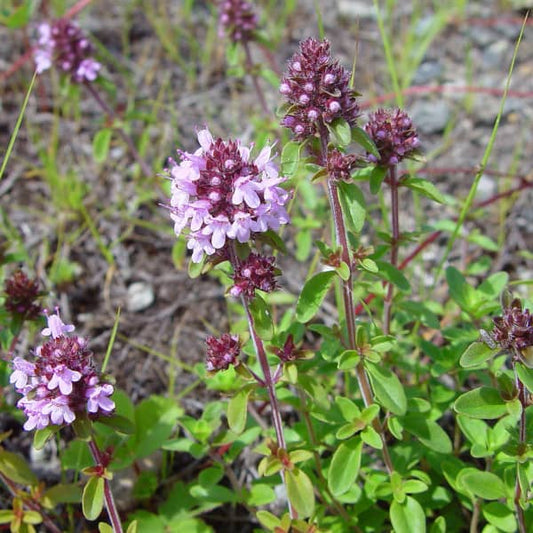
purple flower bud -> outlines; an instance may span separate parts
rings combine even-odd
[[[291,115],[295,120],[282,119],[282,125],[291,129],[297,140],[303,140],[318,133],[320,123],[329,123],[338,118],[343,118],[352,126],[356,123],[359,113],[354,92],[350,86],[350,73],[331,57],[329,41],[320,41],[310,38],[300,43],[300,50],[289,60],[287,72],[282,80],[281,87],[292,87],[290,92],[280,88],[280,92],[284,95],[291,105]],[[309,98],[303,98],[302,92]],[[335,99],[330,98],[335,94]]]
[[[42,311],[41,307],[35,302],[39,296],[39,288],[37,280],[30,280],[22,270],[17,270],[5,282],[4,289],[6,298],[4,306],[7,311],[24,319],[31,320],[37,318]]]
[[[226,370],[230,366],[238,364],[238,357],[240,353],[240,342],[237,336],[236,336],[225,333],[219,338],[211,336],[206,339],[207,351],[206,368],[208,372],[214,372],[222,370]]]
[[[233,278],[234,284],[230,292],[234,296],[244,295],[246,297],[252,299],[255,295],[255,291],[259,289],[265,292],[272,292],[276,287],[276,281],[275,277],[277,274],[274,264],[275,258],[262,256],[251,252],[245,261],[236,266]]]
[[[414,154],[415,149],[419,144],[419,140],[411,120],[405,112],[399,109],[391,110],[380,109],[370,115],[369,120],[365,127],[365,131],[375,143],[380,155],[380,159],[376,161],[378,165],[387,166],[394,166],[404,159],[409,157]],[[373,161],[376,160],[375,155],[371,158],[369,153],[369,160]]]
[[[522,309],[521,301],[515,297],[503,311],[502,317],[493,318],[494,327],[492,331],[492,337],[495,343],[507,350],[512,350],[515,354],[522,355],[522,352],[533,346],[533,316],[528,309]]]
[[[233,42],[246,42],[254,39],[258,24],[257,16],[254,11],[254,6],[250,3],[243,0],[230,0],[223,2],[219,2],[219,35],[223,36],[226,33]]]

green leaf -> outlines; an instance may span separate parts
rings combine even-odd
[[[0,524],[5,524],[10,523],[15,517],[15,513],[11,510],[0,510]]]
[[[378,402],[385,408],[395,414],[400,416],[404,415],[407,409],[407,399],[402,385],[397,376],[387,369],[369,362],[365,362],[365,366],[368,371],[374,393]]]
[[[7,12],[0,13],[0,24],[5,25],[7,28],[12,29],[21,28],[27,25],[30,19],[35,6],[34,2],[27,1],[15,9],[11,12]]]
[[[33,447],[37,450],[42,449],[48,440],[59,430],[59,426],[48,426],[44,428],[36,430],[34,434]]]
[[[312,319],[318,311],[320,306],[336,276],[336,271],[324,271],[315,275],[306,282],[299,296],[296,306],[296,318],[299,322],[304,323]]]
[[[98,529],[99,533],[113,533],[114,530],[113,529],[110,525],[104,522],[100,522],[98,525]]]
[[[473,468],[467,468],[460,471],[457,481],[460,484],[474,495],[487,500],[494,500],[506,497],[506,491],[504,483],[498,476],[493,473],[485,471],[480,471]]]
[[[488,522],[500,530],[507,533],[513,533],[517,531],[517,524],[514,513],[505,505],[499,502],[491,502],[484,505],[482,509],[483,515]]]
[[[478,297],[474,288],[467,283],[463,275],[454,267],[448,267],[446,270],[446,277],[449,288],[449,292],[452,299],[458,304],[460,308],[469,313],[470,313],[478,307],[480,302]]]
[[[351,128],[351,140],[359,145],[367,152],[373,155],[379,159],[380,157],[379,151],[373,141],[370,137],[365,130],[356,126]]]
[[[342,147],[349,145],[352,139],[352,135],[350,126],[346,120],[342,118],[338,118],[326,125],[328,129],[333,136],[335,140],[335,145]]]
[[[331,463],[328,472],[328,486],[334,496],[342,495],[351,488],[355,481],[359,471],[361,460],[362,440],[358,437],[353,438],[341,443],[333,455]]]
[[[353,350],[345,350],[339,357],[337,363],[339,370],[350,370],[356,367],[359,363],[361,358],[357,351]]]
[[[380,436],[372,426],[367,426],[361,433],[361,438],[363,442],[372,447],[376,449],[383,449],[383,443]]]
[[[390,517],[395,533],[426,533],[426,528],[425,515],[422,506],[413,498],[408,495],[401,504],[394,500],[393,501],[390,508]]]
[[[271,340],[274,334],[274,326],[269,307],[261,296],[256,295],[250,304],[249,308],[254,321],[254,325],[257,333],[262,340],[267,341]]]
[[[300,518],[304,518],[313,514],[315,505],[314,488],[309,478],[303,471],[296,467],[291,470],[285,470],[285,477],[287,489],[288,499],[298,514]]]
[[[446,520],[444,516],[438,516],[433,523],[430,528],[430,533],[446,533]]]
[[[375,261],[376,265],[377,265],[379,270],[378,275],[379,275],[396,286],[399,289],[404,292],[410,292],[410,284],[406,277],[400,270],[389,263],[381,261]]]
[[[99,418],[97,422],[112,428],[118,432],[124,435],[130,435],[135,433],[135,426],[134,422],[126,417],[119,415],[113,415],[111,416],[104,416]]]
[[[18,454],[6,451],[7,450],[0,449],[0,472],[11,481],[24,485],[37,485],[39,479],[32,471],[24,458]]]
[[[370,191],[373,194],[377,194],[379,191],[388,171],[387,167],[380,166],[376,166],[373,170],[369,177],[369,181]]]
[[[482,342],[475,342],[470,344],[460,358],[460,363],[463,368],[477,367],[498,353],[498,350],[492,350],[489,346]]]
[[[93,156],[96,162],[100,163],[104,162],[107,158],[109,152],[110,142],[112,134],[112,128],[105,128],[98,131],[95,135],[93,141]]]
[[[490,387],[481,387],[463,394],[459,397],[454,404],[454,408],[457,413],[467,415],[474,418],[487,419],[495,419],[500,417],[507,413],[507,407],[498,390]]]
[[[291,141],[286,143],[281,153],[281,174],[289,177],[293,175],[296,171],[298,167],[300,160],[300,156],[302,148],[302,143]]]
[[[344,216],[349,229],[356,233],[360,233],[362,230],[364,225],[366,213],[366,203],[363,193],[355,183],[349,183],[341,181],[336,185],[340,193],[340,199]]]
[[[104,478],[100,477],[91,477],[88,481],[83,490],[82,501],[82,508],[84,516],[89,520],[96,520],[101,513],[104,505]]]
[[[73,484],[59,484],[52,487],[45,492],[43,496],[43,501],[48,507],[52,508],[61,503],[79,503],[82,498],[82,490],[79,485],[71,483]]]
[[[520,363],[515,363],[515,370],[517,375],[520,380],[525,386],[529,391],[531,393],[533,393],[533,370]]]
[[[266,505],[272,503],[276,498],[276,494],[273,489],[269,485],[263,484],[254,484],[251,488],[246,500],[248,504],[255,507],[260,506]]]
[[[423,195],[439,203],[444,204],[447,202],[444,196],[437,188],[433,183],[425,179],[417,178],[408,178],[401,181],[401,185],[404,185],[414,191],[418,192]]]
[[[263,510],[259,510],[256,514],[256,518],[260,523],[262,525],[271,531],[280,524],[280,519],[268,511]]]
[[[205,263],[205,254],[204,254],[201,259],[198,263],[194,262],[190,258],[188,265],[188,274],[191,279],[195,279],[199,277],[202,273]]]
[[[243,432],[245,428],[247,417],[247,411],[248,399],[251,392],[250,388],[247,387],[240,390],[233,396],[228,404],[227,411],[227,418],[230,429],[237,434],[239,434]]]
[[[427,419],[423,414],[413,413],[406,416],[401,419],[402,424],[405,430],[416,436],[421,443],[432,450],[439,453],[448,454],[452,453],[452,443],[446,432],[434,421]]]
[[[43,522],[43,519],[41,515],[38,511],[26,510],[23,517],[23,524],[39,524]],[[30,528],[25,529],[21,527],[20,532],[22,533],[25,531],[33,533],[34,529]]]

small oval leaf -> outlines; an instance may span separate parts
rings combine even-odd
[[[487,419],[494,419],[499,418],[507,413],[507,407],[498,390],[490,387],[481,387],[460,395],[454,404],[454,408],[457,413],[466,415],[474,418]]]
[[[303,471],[296,467],[291,470],[286,470],[285,472],[288,497],[291,504],[301,518],[307,517],[313,514],[315,505],[314,489],[310,479]]]
[[[334,279],[337,275],[335,271],[324,271],[315,275],[306,282],[298,299],[296,306],[296,318],[299,322],[304,323],[312,319],[317,312],[329,289]]]
[[[341,443],[333,455],[328,474],[328,486],[332,493],[336,496],[343,494],[351,488],[355,481],[359,471],[361,459],[362,441],[358,436]]]
[[[91,477],[86,484],[83,491],[82,500],[82,505],[83,515],[89,520],[96,520],[101,513],[104,505],[104,486],[105,480],[101,477]]]

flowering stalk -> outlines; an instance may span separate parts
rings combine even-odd
[[[120,519],[111,489],[109,481],[105,476],[104,479],[104,499],[107,512],[112,526],[115,533],[122,533],[123,531]],[[95,440],[92,437],[88,442],[89,448],[97,467],[105,468],[106,466],[105,462]]]
[[[513,361],[513,368],[515,375],[515,380],[518,391],[518,398],[522,407],[519,425],[519,453],[524,453],[527,448],[526,421],[526,408],[528,407],[527,394],[526,388],[518,376],[516,370],[516,363]],[[519,529],[519,533],[527,533],[524,511],[520,502],[522,498],[522,490],[518,471],[519,463],[517,463],[517,473],[515,483],[515,494],[514,501]]]
[[[353,274],[346,227],[334,177],[328,175],[328,196],[333,217],[337,241],[342,249],[342,261],[350,266],[348,279],[342,281],[342,289],[344,310],[348,339],[348,348],[357,351],[355,332],[355,309],[352,290],[353,284]],[[372,390],[362,359],[355,368],[355,372],[362,398],[366,408],[374,403]],[[374,430],[379,434],[383,446],[382,449],[383,459],[388,472],[392,473],[394,469],[388,448],[384,429],[379,419],[375,418],[372,423]],[[326,128],[323,124],[320,128],[321,156],[327,168],[328,156],[328,133]]]

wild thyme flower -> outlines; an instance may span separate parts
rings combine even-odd
[[[243,295],[248,298],[253,298],[257,289],[267,292],[272,292],[276,287],[276,281],[275,276],[277,273],[274,264],[275,258],[262,256],[251,252],[250,255],[240,264],[235,268],[235,272],[233,278],[234,284],[230,291],[231,295],[237,297]]]
[[[116,404],[109,398],[114,390],[112,385],[105,382],[97,372],[86,340],[82,337],[65,335],[74,330],[74,326],[63,323],[57,309],[55,314],[47,315],[48,327],[42,330],[42,335],[52,337],[41,346],[37,347],[32,362],[17,356],[13,361],[13,371],[9,380],[23,396],[16,405],[24,411],[28,418],[24,425],[24,430],[42,429],[51,424],[59,425],[72,423],[79,414],[87,413],[95,415],[109,413],[114,410]]]
[[[250,3],[243,0],[219,0],[218,4],[219,8],[219,35],[221,39],[226,33],[233,42],[244,42],[253,40],[258,24],[257,16],[254,11],[254,6]]]
[[[347,181],[351,179],[351,172],[357,167],[358,157],[352,154],[344,154],[337,150],[334,149],[329,151],[328,155],[327,168],[329,176],[333,179]]]
[[[521,302],[518,298],[512,300],[509,306],[505,308],[501,317],[497,317],[493,319],[494,327],[491,335],[494,342],[502,347],[503,349],[510,350],[514,353],[521,353],[525,350],[533,346],[533,316],[528,309],[523,310]]]
[[[170,210],[177,236],[187,227],[188,248],[192,250],[192,262],[200,262],[204,254],[211,255],[225,247],[228,239],[235,239],[242,243],[249,241],[253,234],[277,229],[290,220],[284,207],[290,195],[278,185],[286,180],[279,176],[276,168],[271,161],[271,146],[265,146],[254,160],[250,157],[251,147],[244,146],[237,140],[224,141],[219,138],[214,140],[208,129],[198,132],[199,149],[193,154],[180,151],[181,163],[170,160],[171,168],[167,170],[172,181]]]
[[[39,288],[37,280],[30,280],[22,270],[18,270],[13,273],[11,277],[5,281],[5,287],[4,291],[6,296],[5,307],[8,312],[19,316],[26,320],[31,320],[37,318],[42,312],[42,307],[35,302],[40,295]]]
[[[370,115],[369,120],[365,127],[367,133],[375,143],[380,155],[379,159],[372,154],[367,154],[369,160],[381,166],[395,166],[403,159],[413,155],[420,142],[411,119],[405,112],[400,109],[388,110],[380,109]]]
[[[83,33],[77,24],[65,18],[61,18],[50,23],[44,22],[37,27],[39,35],[34,55],[34,60],[36,64],[36,69],[39,74],[48,69],[53,65],[71,77],[72,81],[79,83],[95,80],[102,65],[92,58],[93,47],[88,39]]]
[[[329,123],[338,118],[342,118],[352,125],[356,123],[359,113],[359,108],[356,102],[355,92],[350,86],[350,72],[343,68],[338,61],[332,59],[330,52],[330,45],[327,40],[321,41],[310,38],[300,43],[300,49],[289,61],[287,72],[282,80],[279,90],[291,105],[282,121],[282,125],[291,129],[298,140],[303,140],[318,133],[320,123]]]
[[[240,354],[240,349],[241,347],[239,339],[237,336],[225,333],[219,338],[211,336],[206,339],[207,349],[206,369],[210,372],[225,370],[230,366],[238,364],[238,357]]]

